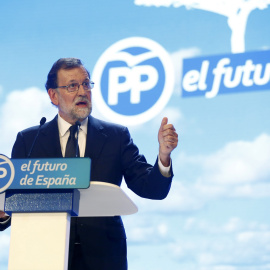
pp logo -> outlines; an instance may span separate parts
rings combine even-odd
[[[105,117],[120,123],[132,125],[140,124],[149,120],[159,113],[166,105],[170,98],[173,91],[174,83],[174,70],[170,56],[163,47],[154,41],[147,38],[137,37],[134,37],[121,40],[114,44],[105,51],[98,60],[93,71],[93,78],[96,87],[93,93],[93,99],[96,104]]]
[[[15,172],[13,164],[10,159],[9,159],[5,156],[0,154],[0,193],[4,192],[11,184],[14,178]]]

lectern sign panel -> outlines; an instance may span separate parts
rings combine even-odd
[[[0,155],[0,193],[5,191],[7,189],[61,189],[70,188],[74,189],[81,188],[88,188],[90,183],[90,176],[91,160],[88,158],[68,158],[36,159],[8,159],[5,155]]]

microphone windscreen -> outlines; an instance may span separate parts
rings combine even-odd
[[[43,126],[41,125],[45,124],[46,120],[45,116],[44,118],[43,116],[40,121],[40,125]]]

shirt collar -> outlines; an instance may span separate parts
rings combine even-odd
[[[71,124],[64,120],[59,114],[58,112],[58,125],[60,136],[61,137],[63,137],[69,129],[71,125]],[[86,135],[87,133],[87,127],[88,121],[88,117],[82,121],[81,124],[80,128]]]

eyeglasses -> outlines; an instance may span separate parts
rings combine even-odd
[[[81,84],[77,83],[72,83],[66,86],[59,86],[56,88],[67,88],[65,89],[69,92],[75,92],[79,90],[80,86],[81,85],[82,85],[84,90],[87,91],[89,91],[94,88],[94,82],[90,81],[86,81]]]

